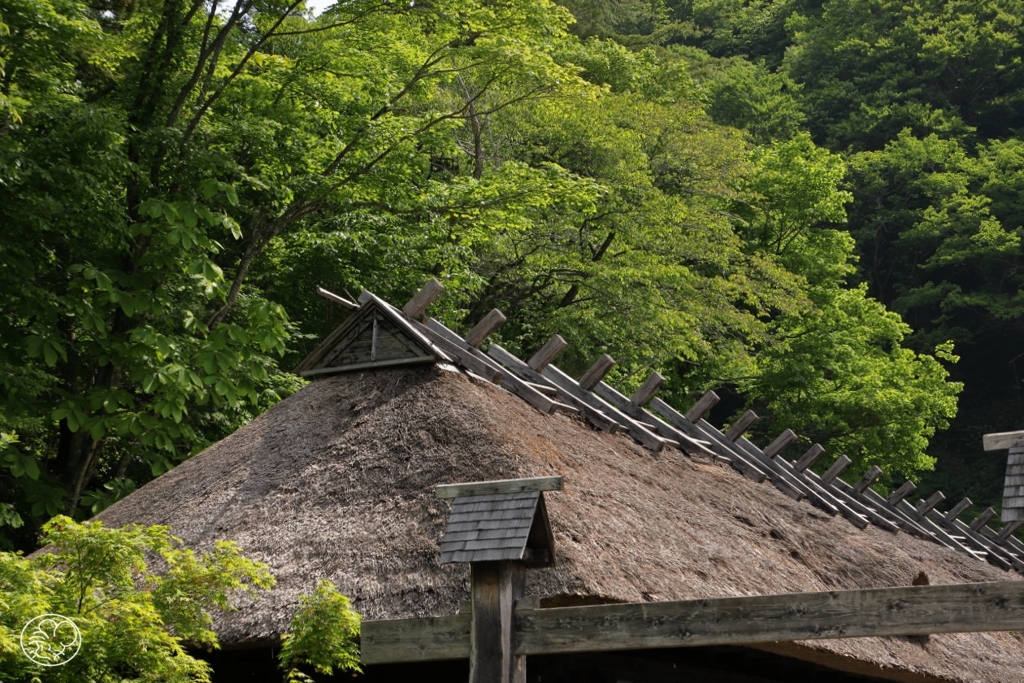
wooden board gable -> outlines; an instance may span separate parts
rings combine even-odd
[[[389,307],[380,306],[376,301],[370,301],[359,308],[348,320],[343,323],[315,350],[296,368],[296,372],[305,377],[378,367],[435,362],[439,357],[436,349],[411,329],[406,321],[398,319],[395,311]]]

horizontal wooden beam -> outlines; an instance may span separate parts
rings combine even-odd
[[[1024,431],[1012,431],[1014,432],[992,433],[983,435],[983,445],[984,451],[1004,450],[1011,448],[1024,446]]]
[[[470,655],[471,612],[467,611],[457,615],[396,620],[363,621],[361,625],[360,642],[361,663],[365,665],[391,663],[432,661],[455,659],[468,659]]]
[[[429,363],[435,363],[438,359],[434,356],[417,356],[419,357],[404,358],[360,363],[301,371],[299,374],[303,377],[312,377],[356,371],[366,369],[378,369],[386,367],[402,366]]]
[[[528,655],[702,646],[833,638],[920,635],[932,633],[1024,630],[1024,581],[875,589],[634,604],[620,604],[516,611],[516,653]]]
[[[683,601],[538,609],[536,600],[519,600],[514,609],[515,653],[521,656],[577,652],[594,652],[758,643],[799,640],[917,635],[938,633],[1024,630],[1024,581],[958,584],[705,599]],[[465,659],[470,657],[470,613],[457,615],[388,621],[363,621],[360,650],[363,664]]]
[[[564,481],[562,476],[543,477],[449,484],[435,486],[436,499],[445,499],[466,496],[511,493],[517,493],[525,491],[543,491],[562,490]]]

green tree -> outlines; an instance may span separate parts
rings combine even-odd
[[[573,81],[572,71],[557,64],[545,49],[564,34],[566,16],[544,0],[510,4],[453,1],[425,6],[361,1],[341,4],[315,20],[302,13],[301,2],[223,4],[177,0],[92,6],[73,0],[46,0],[3,15],[11,37],[3,43],[5,95],[20,117],[6,111],[0,143],[0,224],[17,227],[0,244],[0,281],[5,292],[0,329],[0,380],[3,384],[0,467],[2,519],[26,523],[16,542],[28,548],[33,530],[51,514],[94,510],[226,434],[299,385],[277,367],[276,358],[286,352],[291,325],[282,305],[248,282],[249,273],[275,239],[319,224],[345,222],[361,240],[384,242],[390,254],[420,244],[437,259],[427,267],[454,268],[466,260],[446,218],[498,198],[478,178],[458,179],[438,167],[459,151],[455,130],[506,105],[491,94],[522,103]],[[376,283],[372,268],[359,284]],[[456,229],[472,221],[470,209]]]

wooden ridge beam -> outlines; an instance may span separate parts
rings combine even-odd
[[[978,531],[988,523],[996,514],[994,510],[990,507],[988,507],[976,518],[969,525],[971,529]]]
[[[883,470],[877,466],[872,466],[853,487],[858,493],[862,493],[871,486],[877,478],[883,474]]]
[[[887,499],[890,505],[896,506],[918,487],[913,482],[908,480],[897,489],[891,493]]]
[[[435,487],[435,497],[439,499],[449,499],[464,496],[517,493],[528,491],[551,491],[562,490],[564,482],[563,476],[529,478],[458,483],[439,485]]]
[[[926,515],[931,511],[939,504],[945,501],[945,495],[940,491],[935,491],[928,499],[918,506],[916,506],[917,512],[922,516]]]
[[[516,611],[515,618],[516,654],[529,655],[702,646],[835,638],[899,636],[937,633],[1024,630],[1024,581],[890,588],[636,604],[619,604]]]

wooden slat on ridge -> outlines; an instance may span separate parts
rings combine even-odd
[[[623,428],[609,416],[585,403],[579,401],[573,396],[554,385],[527,364],[497,344],[491,344],[486,354],[499,363],[513,375],[524,381],[554,388],[559,399],[577,408],[582,416],[589,422],[603,431],[613,433]]]
[[[472,358],[473,362],[491,370],[499,375],[499,382],[512,392],[522,398],[542,412],[549,413],[557,407],[557,403],[527,383],[510,373],[505,372],[503,368],[486,355],[475,348],[437,320],[431,318],[422,327],[425,333],[440,341],[448,343],[458,348],[461,360]]]
[[[696,440],[655,416],[632,399],[628,399],[614,388],[602,381],[595,386],[594,393],[604,400],[630,417],[652,427],[659,435],[675,441],[708,457],[729,462],[708,449],[708,443]],[[647,401],[652,397],[648,396]]]
[[[837,476],[850,462],[844,455],[821,478],[808,468],[824,450],[817,443],[795,464],[777,456],[798,437],[788,429],[762,450],[741,435],[758,417],[749,410],[724,434],[701,417],[719,401],[716,393],[708,391],[684,416],[653,395],[666,379],[654,372],[630,399],[600,380],[616,362],[605,353],[577,382],[549,364],[567,343],[557,334],[525,363],[494,343],[486,355],[476,348],[505,321],[505,316],[495,308],[463,338],[432,318],[426,324],[410,321],[415,333],[473,373],[502,386],[547,413],[557,407],[580,414],[600,428],[612,432],[622,427],[647,447],[657,451],[665,444],[682,445],[728,463],[755,481],[771,480],[777,488],[796,499],[807,497],[819,508],[842,514],[861,529],[869,522],[891,531],[902,529],[1000,566],[1024,572],[1024,545],[1011,534],[1022,524],[1015,521],[996,531],[985,525],[994,515],[990,508],[969,526],[957,518],[971,504],[967,498],[944,514],[934,508],[945,498],[939,492],[916,509],[904,499],[915,488],[909,481],[887,500],[869,487],[882,471],[875,466],[852,486]],[[407,319],[421,317],[444,288],[433,279],[405,305],[402,312]],[[398,312],[389,304],[365,291],[359,301],[373,300]],[[649,401],[660,417],[642,407]],[[550,399],[552,394],[566,403]]]

